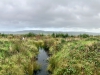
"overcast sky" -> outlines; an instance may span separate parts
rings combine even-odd
[[[0,31],[9,31],[24,30],[28,30],[32,29],[37,30],[46,30],[51,31],[49,30],[55,31],[53,30],[60,31],[85,31],[96,32],[100,32],[100,0],[0,0]]]

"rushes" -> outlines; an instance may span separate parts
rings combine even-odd
[[[52,75],[99,75],[100,73],[100,60],[99,62],[100,58],[100,54],[99,49],[100,43],[95,41],[97,43],[92,42],[95,40],[91,41],[91,45],[90,46],[90,41],[86,40],[88,41],[82,40],[78,40],[80,41],[72,41],[64,43],[60,51],[58,51],[50,57],[49,63],[48,70],[52,72]]]
[[[20,40],[19,38],[23,37],[22,36],[14,35],[14,37],[8,38],[2,38],[1,36],[0,43],[0,75],[33,75],[36,71],[40,69],[40,65],[36,63],[36,57],[38,53],[38,49],[41,47],[45,48],[46,50],[50,55],[48,69],[51,73],[52,71],[52,75],[100,75],[100,45],[99,41],[100,37],[92,37],[90,36],[82,38],[80,37],[73,38],[73,37],[62,38],[60,37],[54,38],[50,36],[46,36],[32,37],[31,36],[26,38],[26,40]]]
[[[3,41],[0,41],[4,43],[0,45],[2,47],[3,47],[4,50],[2,50],[2,54],[0,53],[2,56],[0,58],[1,58],[0,61],[1,59],[0,64],[0,75],[24,75],[28,74],[29,75],[33,75],[33,72],[39,69],[40,66],[37,64],[36,60],[32,60],[32,56],[33,57],[35,58],[38,53],[38,49],[33,42],[33,44],[29,44],[31,43],[30,41],[24,42],[26,41],[21,41],[17,39],[18,40],[14,39],[13,38],[13,42],[12,40],[8,40],[7,42]],[[8,45],[5,45],[6,44]],[[5,46],[2,46],[3,45]]]

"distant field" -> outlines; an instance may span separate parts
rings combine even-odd
[[[83,34],[96,35],[100,35],[100,33],[96,33],[88,32],[66,32],[54,31],[49,31],[37,30],[25,30],[21,31],[4,31],[0,32],[0,33],[9,34],[26,34],[30,33],[41,34],[46,34],[59,33],[65,34],[68,33],[70,35],[78,35]]]

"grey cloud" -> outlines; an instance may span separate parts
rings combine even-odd
[[[0,3],[0,28],[5,27],[3,28],[8,28],[12,29],[13,28],[17,29],[19,28],[23,28],[23,29],[27,27],[34,28],[34,27],[41,28],[50,28],[48,27],[58,28],[65,27],[65,28],[69,27],[69,28],[73,27],[84,28],[100,28],[100,10],[100,1],[98,0],[1,0]]]

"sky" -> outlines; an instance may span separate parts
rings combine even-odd
[[[0,31],[11,31],[28,30],[37,30],[54,31],[75,31],[82,32],[80,31],[89,32],[100,32],[100,0],[0,0]]]

